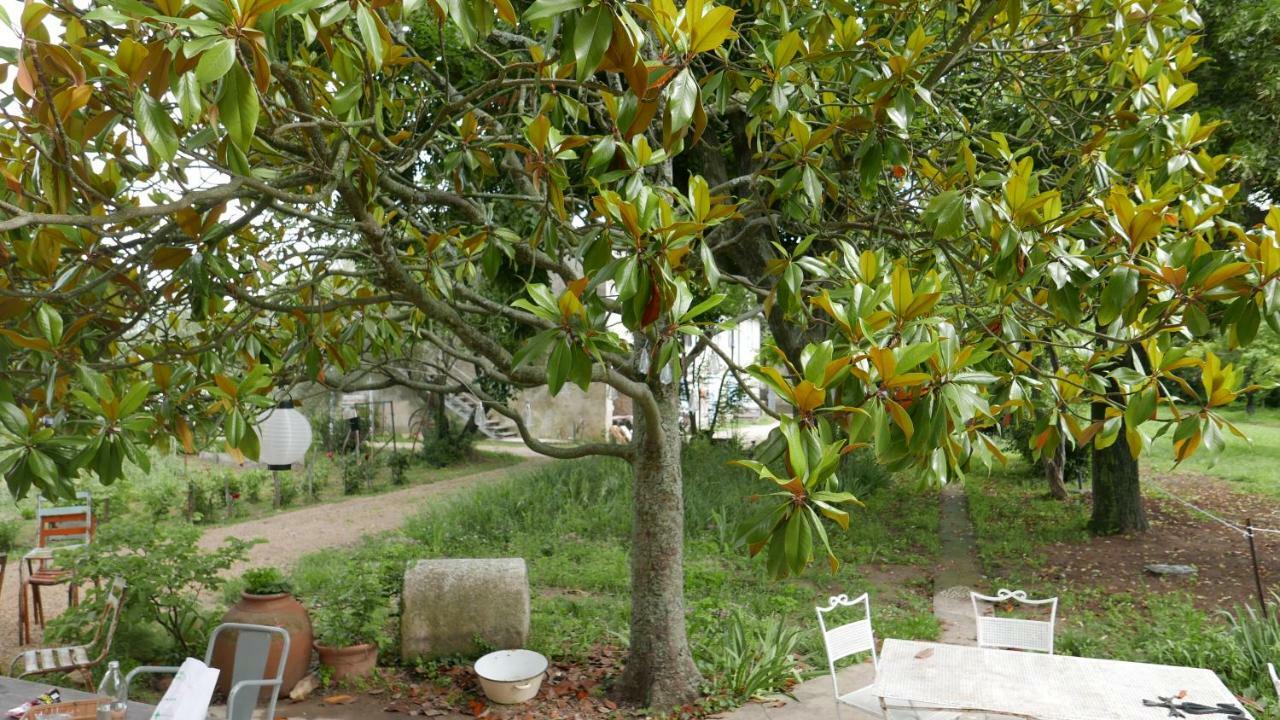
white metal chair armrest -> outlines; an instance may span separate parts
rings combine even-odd
[[[260,688],[267,687],[279,687],[283,684],[281,679],[267,679],[263,680],[245,680],[237,682],[231,689],[227,698],[227,705],[228,709],[238,707],[235,701],[241,689],[248,687]]]
[[[179,672],[180,668],[176,666],[138,666],[129,672],[125,677],[123,682],[124,686],[124,699],[128,699],[131,686],[136,676],[143,674],[175,674]]]

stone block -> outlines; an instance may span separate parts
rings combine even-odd
[[[426,660],[455,655],[475,657],[488,649],[513,649],[525,647],[528,637],[530,614],[530,594],[526,564],[522,558],[499,558],[495,559],[439,559],[421,560],[407,568],[402,596],[401,633],[401,654],[405,661]]]

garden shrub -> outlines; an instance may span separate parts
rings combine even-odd
[[[156,474],[138,488],[137,497],[144,513],[155,520],[161,520],[168,517],[175,508],[181,510],[181,499],[185,494],[185,484],[180,484],[176,478]]]
[[[347,495],[356,494],[371,485],[372,478],[376,472],[376,465],[374,459],[357,454],[349,454],[341,458],[341,472],[343,487],[343,493]]]
[[[429,433],[423,437],[420,453],[421,457],[425,463],[433,467],[446,467],[467,459],[473,456],[476,433],[463,431],[459,433],[445,433],[437,437]]]
[[[280,483],[280,499],[282,508],[293,504],[297,500],[299,493],[298,481],[292,472],[286,471],[280,473],[279,481]]]
[[[406,473],[407,469],[412,465],[414,457],[411,453],[404,451],[394,452],[387,457],[387,465],[390,471],[390,478],[392,485],[401,486],[407,483]]]
[[[354,562],[349,561],[344,563],[335,563],[337,571],[326,574],[318,581],[313,577],[303,596],[309,607],[316,643],[332,647],[346,647],[369,642],[382,648],[390,637],[387,628],[389,612],[389,602],[376,569]]]
[[[252,503],[257,503],[262,501],[264,489],[271,487],[272,480],[270,475],[266,470],[254,469],[234,473],[232,482],[233,492],[240,492],[243,498]]]
[[[5,521],[0,523],[0,553],[7,553],[15,549],[17,537],[21,529],[21,524],[15,521]]]
[[[222,584],[218,575],[246,558],[250,542],[231,537],[217,550],[207,551],[199,548],[200,528],[182,523],[156,523],[152,518],[119,518],[101,526],[92,545],[66,550],[65,566],[74,568],[75,581],[83,587],[109,588],[113,577],[122,577],[128,584],[118,638],[111,656],[135,664],[177,664],[189,656],[202,657],[207,638],[221,613],[207,605],[201,596],[213,596]],[[102,594],[91,591],[85,601],[51,621],[46,632],[49,640],[58,643],[85,642],[90,640],[102,607]]]
[[[189,500],[192,513],[191,518],[194,523],[209,523],[214,522],[225,515],[225,489],[221,475],[213,475],[205,473],[197,478],[193,478],[189,486]]]

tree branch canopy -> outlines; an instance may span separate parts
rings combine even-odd
[[[748,296],[773,336],[757,364],[732,370],[761,404],[772,394],[787,406],[771,462],[747,462],[771,492],[746,540],[780,576],[830,554],[825,527],[850,523],[837,474],[841,454],[865,446],[884,467],[940,484],[1004,456],[991,431],[1012,420],[1034,423],[1033,450],[1124,444],[1137,456],[1156,441],[1172,441],[1179,461],[1236,431],[1217,411],[1245,391],[1239,371],[1212,353],[1191,352],[1187,339],[1220,334],[1229,349],[1249,344],[1263,321],[1280,331],[1280,209],[1248,228],[1238,223],[1239,187],[1221,178],[1229,159],[1208,149],[1218,125],[1191,112],[1200,20],[1191,1],[905,3],[538,0],[363,0],[103,1],[89,9],[35,0],[25,5],[0,101],[8,120],[0,130],[0,354],[8,369],[0,391],[0,469],[13,492],[67,493],[80,473],[114,481],[127,461],[145,466],[148,447],[224,445],[256,457],[255,418],[294,382],[378,376],[379,368],[421,366],[446,355],[514,388],[606,385],[634,401],[647,444],[676,442],[669,419],[689,346],[719,348],[711,337],[742,319],[730,307]],[[516,420],[529,446],[559,458],[601,453],[637,463],[646,448],[592,443],[565,450],[534,439],[511,408],[490,397],[488,405]]]

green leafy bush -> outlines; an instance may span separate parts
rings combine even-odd
[[[259,469],[254,469],[241,472],[233,472],[231,482],[232,492],[241,493],[243,498],[249,502],[254,503],[261,502],[264,489],[271,486],[271,477],[267,471]]]
[[[298,481],[295,475],[291,472],[281,472],[279,480],[280,486],[280,499],[282,508],[293,504],[297,499],[299,495],[299,488]]]
[[[423,438],[420,454],[424,462],[433,467],[446,467],[467,459],[473,455],[476,436],[473,432],[461,432],[456,434],[452,433],[446,433],[441,436],[433,436],[429,434]]]
[[[0,522],[0,555],[15,550],[17,538],[22,525],[15,521]]]
[[[188,501],[190,505],[192,522],[203,523],[214,522],[225,515],[225,491],[221,475],[205,475],[191,480],[188,490]]]
[[[243,592],[255,595],[268,595],[292,592],[292,585],[288,579],[279,569],[271,567],[265,568],[255,568],[245,571],[241,577]]]
[[[362,457],[356,453],[341,457],[341,472],[343,491],[345,495],[357,494],[369,486],[376,470],[373,460]]]
[[[250,542],[231,537],[217,550],[207,551],[199,548],[200,528],[180,523],[156,523],[152,518],[119,518],[101,526],[92,545],[66,550],[62,563],[74,569],[75,580],[83,587],[90,583],[109,588],[113,577],[122,577],[129,584],[113,656],[142,663],[176,664],[187,656],[202,656],[207,638],[220,613],[217,608],[208,606],[201,597],[214,595],[222,583],[218,575],[246,558]],[[92,597],[50,622],[47,635],[51,642],[87,642],[91,637],[103,605]]]
[[[313,576],[303,595],[310,605],[310,614],[316,642],[329,647],[344,647],[369,643],[380,646],[386,643],[388,635],[389,603],[377,571],[360,563],[348,561],[335,563],[331,571],[319,576]]]
[[[407,483],[406,471],[412,464],[414,460],[412,453],[400,451],[392,453],[387,459],[387,465],[390,471],[390,478],[392,485],[401,486]]]
[[[186,494],[186,486],[175,477],[157,474],[148,478],[147,482],[139,487],[136,496],[145,514],[158,521],[170,516],[175,509],[181,512],[181,499]]]

